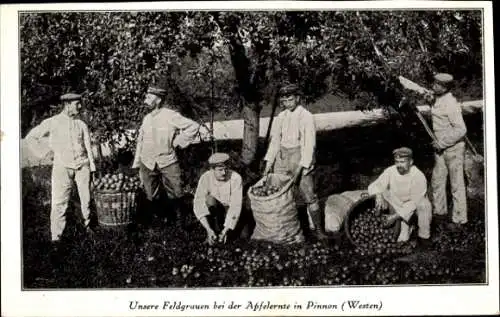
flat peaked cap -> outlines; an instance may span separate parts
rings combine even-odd
[[[165,96],[167,91],[166,89],[167,87],[167,79],[165,76],[161,76],[163,77],[160,77],[152,83],[149,87],[147,91],[149,93],[154,94],[158,96]]]
[[[280,88],[279,94],[282,96],[292,95],[299,94],[300,91],[299,90],[298,86],[294,84],[286,84]]]
[[[413,154],[412,150],[410,148],[406,147],[400,147],[402,148],[398,148],[393,151],[393,154],[395,158],[404,158],[409,157],[407,158],[412,158]]]
[[[60,100],[63,101],[68,101],[81,100],[82,96],[80,94],[72,93],[68,93],[60,96]]]
[[[453,81],[453,76],[449,74],[445,73],[439,73],[434,76],[434,78],[435,80],[442,83],[451,83],[449,82]]]
[[[210,156],[208,160],[209,164],[212,165],[222,164],[226,163],[229,159],[230,158],[228,154],[218,152],[220,153],[215,153]]]
[[[148,88],[147,93],[153,94],[161,97],[166,95],[166,90],[162,88],[156,87],[154,86],[156,85],[153,85]]]

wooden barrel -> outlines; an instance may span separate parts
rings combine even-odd
[[[325,230],[331,232],[336,232],[340,231],[348,214],[354,206],[365,200],[369,199],[369,197],[363,194],[367,192],[363,190],[356,190],[354,191],[347,191],[339,194],[335,194],[331,195],[326,199],[325,204]]]
[[[357,245],[351,234],[351,226],[353,220],[362,212],[366,212],[366,210],[373,208],[375,205],[375,196],[364,195],[351,205],[345,217],[344,222],[344,230],[345,234],[350,242],[353,246],[357,246]],[[397,220],[394,226],[393,234],[396,239],[399,236],[401,228],[401,222]]]

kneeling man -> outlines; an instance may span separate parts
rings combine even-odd
[[[194,212],[196,217],[207,231],[207,242],[211,245],[218,241],[225,243],[227,239],[228,233],[234,229],[239,219],[242,207],[242,178],[238,173],[228,168],[229,155],[225,153],[215,153],[209,159],[210,169],[201,176],[195,193],[194,202]]]
[[[404,147],[393,151],[395,164],[387,168],[368,188],[368,194],[376,196],[376,203],[375,210],[377,213],[388,208],[393,212],[385,220],[385,226],[391,226],[396,221],[402,219],[401,232],[398,239],[399,242],[409,241],[411,232],[411,228],[408,223],[415,212],[418,219],[418,235],[420,244],[427,247],[429,244],[431,219],[432,219],[432,209],[431,204],[427,196],[427,181],[424,174],[415,166],[413,165],[412,150],[408,148]]]

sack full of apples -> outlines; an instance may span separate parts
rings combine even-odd
[[[297,209],[294,198],[294,192],[293,183],[290,176],[278,174],[271,174],[261,179],[254,185],[249,188],[248,195],[252,211],[256,225],[251,239],[269,241],[274,243],[287,244],[302,242],[304,239],[303,233],[299,222]]]
[[[261,185],[252,187],[252,193],[256,196],[263,197],[272,195],[280,191],[280,186],[266,183],[264,183]]]

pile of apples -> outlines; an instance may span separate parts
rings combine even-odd
[[[262,185],[258,186],[254,186],[251,191],[253,195],[261,197],[269,196],[274,194],[280,191],[281,187],[280,186],[276,186],[271,184],[263,183]]]
[[[140,181],[138,176],[129,176],[122,173],[106,173],[103,177],[95,179],[94,186],[97,190],[109,192],[129,192],[136,191],[140,185]]]
[[[402,245],[397,243],[397,236],[392,228],[384,228],[383,223],[383,219],[382,215],[376,216],[374,210],[370,208],[364,212],[359,213],[352,221],[351,234],[357,246],[357,250],[361,255],[376,254],[386,254],[407,253],[411,251],[407,245]]]

